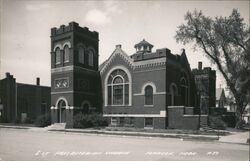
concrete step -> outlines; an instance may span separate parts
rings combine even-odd
[[[53,124],[44,128],[48,129],[46,130],[53,130],[53,129],[57,130],[61,130],[65,129],[66,123],[55,123]]]

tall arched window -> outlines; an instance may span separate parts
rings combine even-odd
[[[176,97],[178,93],[176,85],[173,83],[170,85],[170,91],[171,101],[170,105],[172,106],[176,105]]]
[[[153,105],[153,90],[152,86],[148,85],[149,86],[146,86],[144,93],[145,91],[145,105]]]
[[[188,105],[188,86],[185,78],[181,78],[180,84],[181,92],[182,105]]]
[[[94,64],[94,60],[93,59],[94,55],[93,57],[94,54],[92,50],[89,50],[88,53],[88,64],[89,66],[93,66]]]
[[[79,63],[84,64],[84,56],[85,58],[84,53],[84,49],[81,45],[78,49],[78,57]]]
[[[108,101],[108,105],[128,105],[129,103],[129,80],[127,75],[124,71],[120,69],[116,69],[109,75],[108,80],[107,89],[108,95],[107,93]]]
[[[64,62],[69,62],[69,49],[68,45],[65,45],[64,50]]]
[[[56,48],[55,55],[55,62],[56,64],[60,64],[60,48],[58,48],[60,47]]]

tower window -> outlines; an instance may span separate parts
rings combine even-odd
[[[78,57],[79,63],[85,64],[84,63],[84,48],[83,47],[79,47],[78,53]]]
[[[69,62],[69,48],[67,44],[64,48],[64,62]]]
[[[153,90],[152,86],[148,85],[147,87],[146,85],[145,92],[145,105],[153,105]]]
[[[60,48],[56,48],[55,56],[56,58],[55,57],[56,61],[55,59],[56,64],[60,64]]]

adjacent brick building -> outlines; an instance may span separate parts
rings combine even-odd
[[[0,117],[2,122],[12,122],[18,120],[24,121],[27,119],[35,121],[38,116],[46,114],[50,112],[50,87],[40,85],[40,80],[41,79],[37,78],[37,84],[35,85],[19,83],[17,83],[15,78],[10,73],[6,73],[6,78],[0,80],[0,103],[2,107],[2,109],[0,109],[1,115]]]

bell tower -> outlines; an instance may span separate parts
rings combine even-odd
[[[80,27],[78,23],[74,22],[70,22],[67,26],[62,25],[58,28],[52,28],[51,31],[51,97],[51,111],[52,123],[66,123],[66,127],[73,127],[73,116],[79,113],[86,114],[97,112],[101,112],[100,100],[101,96],[100,92],[101,90],[100,75],[98,69],[98,54],[99,36],[97,31],[91,31],[86,27]]]

